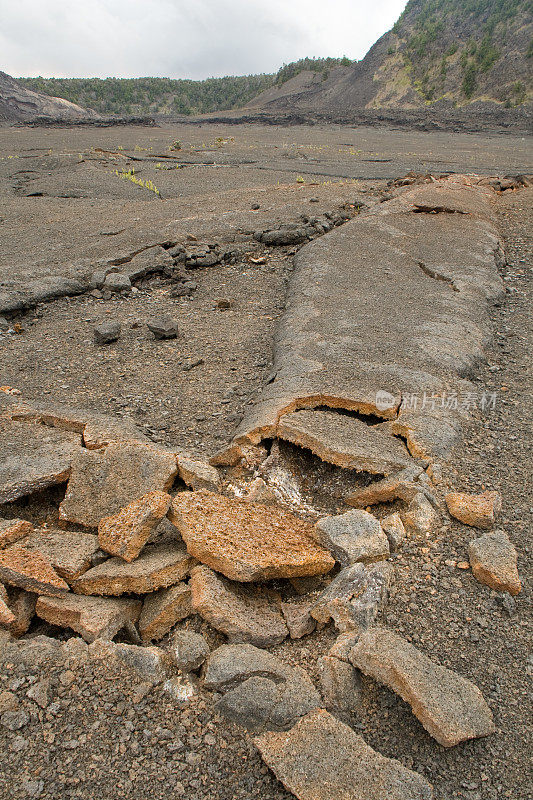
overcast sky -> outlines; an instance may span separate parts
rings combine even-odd
[[[75,77],[128,77],[155,76],[201,78],[276,71],[281,65],[305,56],[346,56],[359,60],[379,36],[392,27],[406,4],[406,0],[230,0],[0,0],[0,69],[14,76]]]

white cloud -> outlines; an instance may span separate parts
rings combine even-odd
[[[407,0],[377,0],[369,7],[367,0],[264,0],[111,0],[0,0],[0,37],[1,69],[15,76],[96,77],[116,76],[121,77],[156,76],[202,78],[213,76],[276,71],[281,64],[306,56],[347,56],[360,59],[380,35],[390,28],[403,9]]]

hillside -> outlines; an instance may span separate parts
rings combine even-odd
[[[533,69],[533,4],[530,0],[410,0],[395,26],[375,43],[363,60],[317,84],[311,83],[289,94],[285,91],[252,104],[266,110],[291,110],[344,113],[352,109],[393,107],[414,108],[445,100],[461,106],[477,101],[495,101],[509,107],[515,107],[531,101],[533,97],[532,75]]]
[[[65,119],[79,119],[91,115],[87,110],[65,99],[30,90],[13,79],[5,73],[0,71],[0,122],[15,122],[38,117],[51,117]]]

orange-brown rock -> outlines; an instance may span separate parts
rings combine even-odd
[[[232,580],[246,582],[322,574],[329,572],[334,567],[334,560],[328,552],[313,540],[313,527],[285,510],[202,491],[180,493],[173,499],[169,513],[170,520],[179,530],[191,555]]]
[[[216,468],[206,463],[194,459],[188,455],[179,452],[177,455],[179,477],[183,480],[186,485],[194,490],[203,489],[207,489],[213,491],[218,491],[220,484],[220,477]]]
[[[29,522],[18,519],[8,520],[0,519],[0,550],[18,541],[28,535],[33,529],[33,525]]]
[[[77,632],[89,643],[97,639],[112,639],[127,623],[134,623],[138,620],[142,605],[140,601],[133,599],[93,597],[86,597],[69,593],[62,597],[53,598],[47,597],[39,597],[37,601],[36,612],[38,616],[50,623],[65,628],[69,628]]]
[[[0,625],[7,627],[11,625],[15,620],[15,616],[8,606],[8,596],[4,586],[0,583]]]
[[[11,634],[17,638],[23,636],[28,630],[35,615],[35,611],[37,595],[17,588],[11,588],[9,594],[9,607],[15,618],[11,624],[9,629]]]
[[[67,582],[71,582],[80,576],[91,567],[91,558],[99,548],[98,539],[95,535],[87,533],[69,532],[59,530],[37,529],[30,534],[22,543],[23,547],[29,551],[39,552],[44,558],[48,560],[56,572]]]
[[[192,612],[191,591],[186,583],[179,583],[176,585],[147,595],[143,605],[141,616],[139,622],[139,631],[143,641],[159,641],[178,622],[189,616]]]
[[[469,557],[474,577],[480,582],[498,591],[505,591],[516,596],[522,589],[517,567],[517,554],[506,533],[500,529],[486,534],[469,543]]]
[[[29,551],[15,545],[5,550],[0,553],[0,578],[3,582],[29,591],[51,596],[60,596],[67,592],[69,587],[53,568],[49,560],[37,551]]]
[[[478,495],[456,492],[448,493],[445,498],[449,513],[458,520],[467,525],[483,529],[489,529],[493,526],[497,516],[501,510],[502,502],[500,494],[495,491],[486,491]]]
[[[102,519],[98,526],[98,538],[101,549],[128,562],[133,561],[139,554],[155,528],[167,512],[171,501],[170,494],[157,490],[148,493],[126,506],[116,514]]]

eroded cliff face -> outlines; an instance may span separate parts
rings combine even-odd
[[[0,72],[0,121],[15,122],[41,117],[49,117],[65,119],[74,119],[92,116],[92,112],[61,98],[52,97],[26,89],[4,72]]]

